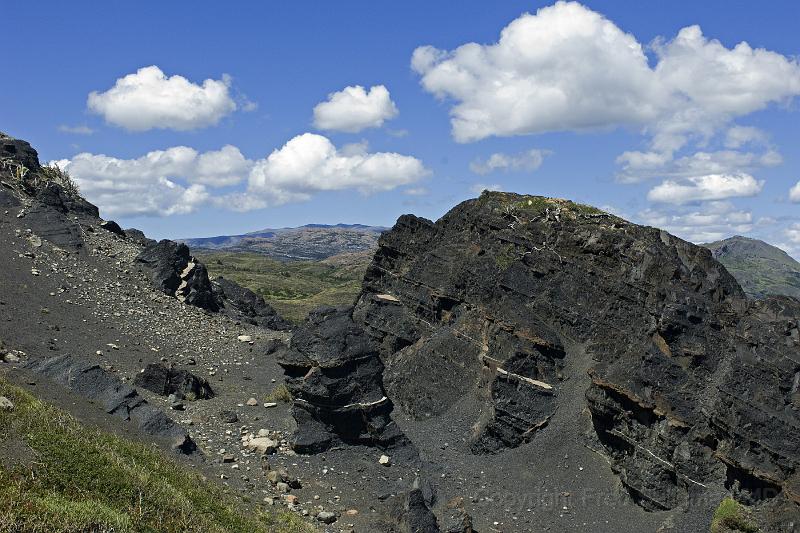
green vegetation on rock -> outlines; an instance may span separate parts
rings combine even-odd
[[[741,532],[750,533],[757,533],[760,529],[748,520],[746,511],[743,506],[730,497],[723,499],[715,512],[711,526],[711,533]]]
[[[198,258],[206,264],[211,278],[222,276],[250,289],[260,295],[284,317],[295,322],[302,322],[310,310],[323,305],[337,306],[353,303],[360,291],[364,273],[372,258],[372,252],[367,252],[339,255],[320,261],[281,262],[253,253],[198,251]]]
[[[288,511],[246,511],[240,502],[217,486],[168,457],[157,449],[84,427],[69,415],[0,379],[0,395],[8,397],[14,405],[13,410],[0,410],[0,531],[55,532],[111,531],[120,532],[194,531],[201,532],[281,532],[288,533],[313,531],[312,527]]]

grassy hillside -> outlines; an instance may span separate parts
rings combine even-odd
[[[234,498],[223,493],[221,489],[155,449],[83,427],[72,417],[0,378],[0,394],[15,403],[13,411],[0,411],[0,531],[51,532],[158,532],[165,531],[230,532],[300,532],[313,531],[310,526],[288,511],[261,512],[244,510]]]
[[[748,295],[755,298],[761,298],[770,294],[791,296],[800,298],[800,264],[782,250],[759,240],[737,236],[703,245],[711,250],[715,258],[721,262],[737,280]]]
[[[372,257],[372,251],[339,255],[320,261],[283,262],[271,259],[259,254],[234,252],[215,252],[202,250],[197,252],[198,258],[206,264],[211,277],[222,276],[249,288],[263,297],[283,316],[296,322],[304,320],[310,310],[321,305],[340,305],[353,303],[359,292],[364,273]]]

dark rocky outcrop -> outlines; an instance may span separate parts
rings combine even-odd
[[[206,266],[191,255],[189,248],[185,244],[167,240],[163,240],[156,243],[151,241],[136,258],[136,262],[147,270],[154,285],[157,289],[186,303],[210,311],[223,313],[235,320],[245,322],[275,330],[291,330],[293,325],[282,317],[258,295],[232,281],[220,277],[212,282],[209,278]],[[132,233],[135,237],[139,238],[138,234]]]
[[[286,384],[293,397],[293,415],[299,424],[291,446],[300,453],[317,453],[337,442],[374,445],[386,448],[406,444],[405,437],[391,418],[392,402],[386,397],[381,381],[383,367],[376,349],[362,329],[353,322],[349,308],[323,307],[311,313],[306,323],[296,331],[288,348],[278,349],[277,360],[286,372]]]
[[[461,431],[472,432],[472,453],[495,453],[532,442],[563,406],[585,405],[588,416],[587,445],[608,457],[613,469],[633,499],[648,510],[679,508],[706,490],[728,490],[744,502],[782,501],[800,505],[800,358],[800,303],[792,298],[773,298],[750,303],[733,277],[706,250],[657,229],[635,225],[593,208],[562,200],[502,193],[484,193],[480,198],[459,204],[436,223],[413,216],[402,216],[393,229],[382,236],[354,310],[347,317],[347,335],[373,348],[379,357],[387,399],[413,420],[441,416],[464,399],[479,398],[482,404]],[[324,390],[304,381],[305,372],[319,372],[319,355],[310,356],[292,342],[295,361],[285,365],[289,383],[298,396]],[[296,403],[295,415],[301,428],[313,426],[318,408],[307,410]],[[348,344],[327,342],[323,360],[341,361]],[[349,383],[360,374],[340,364],[335,383]],[[318,332],[330,328],[319,314],[305,327]],[[328,312],[333,323],[343,320]]]
[[[436,517],[425,500],[422,489],[413,489],[395,496],[390,513],[387,521],[376,524],[376,529],[384,533],[441,533]]]
[[[146,235],[141,230],[133,228],[129,228],[124,230],[126,238],[144,247],[147,247],[157,243],[157,241],[146,237]]]
[[[204,379],[191,373],[184,369],[177,369],[158,363],[151,363],[140,373],[135,378],[133,384],[137,386],[163,396],[168,396],[172,394],[176,394],[183,398],[196,399],[209,399],[215,396],[209,383]]]
[[[104,221],[100,223],[100,227],[105,230],[115,234],[123,238],[127,238],[125,231],[114,221]]]
[[[26,365],[29,369],[46,377],[89,399],[99,402],[108,413],[133,422],[146,434],[167,440],[176,452],[189,454],[196,450],[196,445],[184,430],[160,410],[150,405],[132,388],[124,383],[117,377],[94,364],[79,361],[70,356],[66,355],[48,359],[35,359]]]
[[[82,224],[92,225],[98,216],[98,208],[80,196],[69,178],[56,169],[40,166],[37,152],[26,142],[0,133],[0,178],[5,189],[2,195],[5,199],[0,201],[7,207],[22,207],[16,216],[25,220],[25,225],[39,236],[66,250],[75,251],[81,250],[84,245]],[[71,185],[72,189],[65,188],[67,184]],[[9,200],[16,195],[15,202]]]
[[[136,257],[136,262],[144,266],[149,272],[152,281],[155,287],[165,293],[189,304],[211,311],[219,311],[219,305],[214,295],[205,265],[201,263],[191,256],[189,249],[185,244],[181,244],[165,239],[147,247]]]
[[[30,171],[34,172],[40,169],[37,151],[27,142],[23,140],[13,138],[4,133],[0,132],[0,159],[6,159],[16,161],[23,165]]]
[[[275,330],[292,330],[292,324],[278,314],[263,298],[252,291],[220,276],[212,281],[215,297],[224,313],[228,314],[231,318]]]

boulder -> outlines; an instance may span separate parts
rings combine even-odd
[[[279,315],[263,298],[252,291],[220,276],[212,281],[217,299],[221,303],[222,311],[234,319],[275,330],[289,330],[293,327],[291,323]]]
[[[395,527],[391,529],[396,532],[421,533],[439,533],[440,529],[436,517],[429,507],[424,497],[422,490],[418,489],[413,489],[395,497],[392,503],[389,518]]]
[[[100,227],[105,230],[115,234],[124,238],[127,238],[125,231],[114,221],[103,221],[100,223]]]
[[[353,322],[350,308],[323,307],[310,313],[307,322],[293,334],[289,348],[279,350],[276,356],[286,375],[286,384],[294,399],[292,413],[299,426],[292,442],[293,449],[301,453],[314,453],[325,450],[337,441],[387,447],[407,444],[406,439],[391,417],[392,403],[386,396],[381,380],[383,367],[376,350],[362,330]]]
[[[205,265],[198,261],[190,255],[189,249],[186,245],[165,239],[142,250],[135,260],[149,271],[152,282],[157,289],[186,303],[211,311],[219,311],[219,305],[215,298]]]
[[[26,364],[27,368],[101,405],[107,413],[117,416],[134,423],[145,433],[168,441],[175,451],[186,454],[190,454],[196,452],[196,445],[185,431],[162,411],[152,406],[132,388],[124,383],[116,376],[95,364],[84,362],[67,355],[42,360],[33,360]]]
[[[143,371],[136,375],[133,382],[134,385],[166,397],[171,394],[180,394],[181,398],[200,399],[209,399],[215,396],[209,383],[205,379],[185,370],[166,366],[160,363],[152,363],[147,365]]]
[[[40,168],[37,151],[26,141],[14,138],[0,132],[0,159],[9,159],[17,162],[23,165],[31,172],[37,172]]]
[[[266,436],[261,436],[253,437],[252,435],[247,437],[243,441],[243,446],[250,451],[265,455],[274,453],[278,448],[278,443]]]
[[[4,396],[0,396],[0,411],[12,411],[14,408],[14,404],[8,398]]]
[[[147,238],[145,234],[140,230],[134,228],[131,228],[123,230],[127,239],[140,245],[144,247],[150,246],[157,243],[155,240]]]

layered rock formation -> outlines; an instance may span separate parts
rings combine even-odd
[[[115,375],[103,369],[98,365],[81,361],[71,356],[66,355],[47,359],[34,360],[26,364],[27,368],[52,380],[85,397],[98,402],[110,414],[135,423],[144,433],[167,440],[172,449],[179,453],[190,454],[196,452],[196,445],[187,432],[157,408],[153,407],[132,388],[124,383]]]
[[[234,319],[276,330],[291,330],[291,324],[281,316],[259,296],[252,291],[226,279],[220,278],[212,282],[209,278],[206,266],[191,255],[189,249],[185,244],[167,240],[148,243],[135,260],[148,271],[153,284],[157,289],[186,303],[214,312],[222,312]]]
[[[635,225],[591,207],[560,200],[501,193],[485,193],[478,199],[464,202],[436,222],[405,215],[382,238],[352,315],[355,337],[365,332],[384,365],[382,376],[387,397],[410,419],[441,416],[466,396],[481,398],[483,406],[472,420],[472,453],[501,453],[505,449],[532,443],[561,406],[584,403],[589,413],[587,445],[605,454],[634,501],[648,509],[671,509],[688,504],[690,498],[712,487],[725,488],[742,501],[767,503],[797,514],[800,455],[800,359],[798,355],[798,301],[774,298],[750,303],[735,280],[706,250],[657,229]],[[289,376],[295,394],[310,385],[299,371]],[[591,383],[576,394],[567,382],[588,373]],[[301,367],[313,375],[319,363],[312,360]],[[337,361],[342,350],[326,354],[326,359]],[[305,415],[297,417],[302,429],[307,422]],[[348,380],[341,369],[338,380]]]
[[[150,363],[135,378],[133,384],[165,397],[175,393],[183,398],[198,399],[209,399],[214,397],[214,393],[208,381],[184,369],[178,369],[158,363]]]
[[[286,383],[294,399],[293,412],[299,428],[292,443],[294,450],[303,453],[314,453],[326,450],[337,442],[373,445],[387,448],[405,443],[405,438],[390,417],[392,403],[386,396],[381,381],[383,369],[377,350],[362,329],[353,322],[349,309],[323,307],[311,313],[305,325],[296,331],[289,347],[279,348],[276,354],[279,363],[286,371]]]

